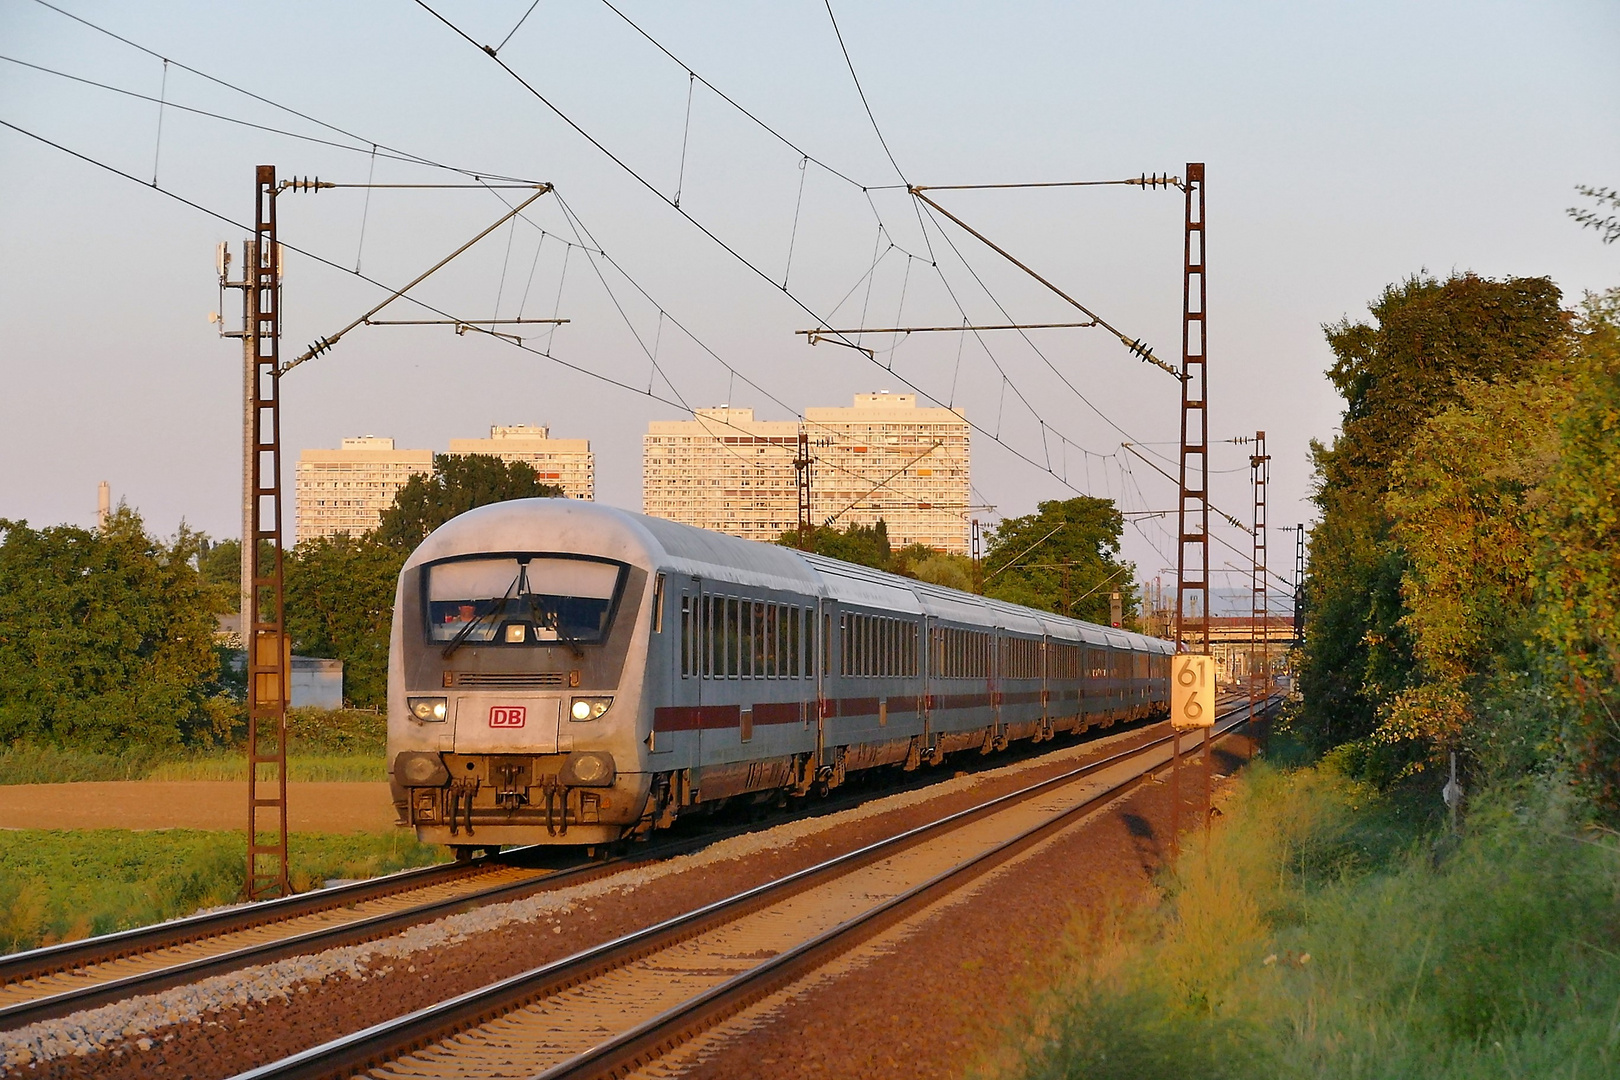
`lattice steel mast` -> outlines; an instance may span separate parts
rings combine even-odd
[[[1265,450],[1265,431],[1257,431],[1255,438],[1256,449],[1250,458],[1251,478],[1254,494],[1253,546],[1251,586],[1251,627],[1249,687],[1251,714],[1269,692],[1269,625],[1267,569],[1267,485],[1269,481],[1269,456]]]
[[[1205,164],[1188,163],[1185,182],[1184,289],[1181,380],[1182,391],[1178,521],[1176,639],[1188,652],[1209,652],[1209,565],[1208,435],[1205,320]],[[1189,615],[1189,602],[1196,609]]]

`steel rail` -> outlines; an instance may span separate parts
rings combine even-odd
[[[376,939],[427,921],[483,906],[586,882],[628,868],[696,851],[708,845],[758,828],[750,823],[667,840],[619,857],[548,868],[535,866],[535,876],[246,946],[0,1007],[0,1030],[8,1030],[249,966]],[[518,856],[543,850],[539,845],[513,849],[496,856],[414,869],[354,883],[56,945],[0,957],[0,987],[94,967],[128,958],[445,884],[502,869],[523,869]],[[810,816],[832,813],[867,800],[870,794],[854,791],[819,802]],[[922,778],[899,791],[937,781]]]
[[[563,990],[655,953],[921,843],[1102,770],[1163,747],[1176,736],[1167,734],[893,836],[533,969],[350,1034],[240,1074],[235,1080],[315,1080],[352,1076],[451,1037]],[[653,1021],[608,1041],[586,1055],[616,1053],[620,1040],[654,1038]],[[1220,731],[1223,736],[1250,719],[1247,702],[1223,716],[1244,715]],[[789,965],[811,942],[760,966]],[[1139,785],[1161,765],[1156,765],[1123,782],[1124,787]],[[1113,785],[1107,797],[1117,796],[1123,785]],[[582,1058],[575,1058],[542,1075],[547,1075]],[[693,1000],[707,1001],[717,990]]]
[[[493,866],[506,864],[521,848],[496,857],[417,868],[352,883],[82,939],[37,948],[0,957],[0,987],[28,980],[264,925],[444,883],[490,871]]]
[[[54,1019],[145,993],[151,993],[250,966],[375,939],[427,921],[490,904],[576,884],[625,869],[629,859],[589,863],[550,872],[539,870],[536,876],[445,899],[436,900],[275,939],[212,955],[172,964],[17,1003],[0,1008],[0,1031],[16,1029],[38,1021]]]
[[[601,1077],[615,1077],[650,1063],[676,1047],[843,954],[1079,820],[1145,783],[1156,771],[1150,768],[1112,785],[1077,804],[814,937],[573,1058],[538,1073],[532,1080],[594,1080]],[[1252,720],[1253,709],[1245,704],[1243,717],[1222,728],[1211,740],[1222,738]]]

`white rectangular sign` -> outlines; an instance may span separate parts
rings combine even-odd
[[[1215,718],[1215,674],[1213,657],[1203,654],[1176,654],[1172,661],[1170,697],[1171,701],[1171,720],[1174,727],[1180,729],[1212,726]]]

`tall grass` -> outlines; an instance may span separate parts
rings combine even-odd
[[[246,780],[246,756],[242,748],[197,748],[161,754],[135,746],[115,755],[57,746],[20,743],[0,749],[0,785],[131,780]],[[288,778],[292,781],[385,781],[385,716],[363,711],[298,708],[288,713]]]
[[[157,922],[236,901],[242,890],[245,862],[244,834],[188,830],[137,832],[119,830],[0,830],[0,953]],[[443,860],[443,849],[419,844],[410,833],[382,834],[294,834],[289,838],[291,882],[301,892],[334,878],[361,878]]]
[[[1076,924],[1070,979],[1039,1002],[1015,1033],[1019,1075],[1044,1080],[1140,1076],[1427,1077],[1594,1077],[1620,1075],[1620,854],[1612,836],[1589,828],[1564,785],[1547,780],[1489,792],[1474,801],[1461,839],[1438,835],[1427,806],[1376,795],[1327,767],[1283,772],[1259,766],[1244,778],[1207,850],[1195,841],[1166,879],[1159,909],[1092,917]]]
[[[378,782],[387,780],[384,756],[379,752],[374,754],[309,754],[289,753],[287,764],[288,779],[292,782]],[[245,781],[247,774],[246,755],[241,753],[227,752],[164,762],[148,769],[140,779],[152,781],[208,780],[221,781]]]

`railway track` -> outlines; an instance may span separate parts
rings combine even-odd
[[[595,861],[547,867],[521,865],[522,851],[506,855],[412,870],[281,899],[0,957],[0,1030],[6,1030],[249,966],[324,949],[371,940],[461,910],[568,885],[623,868],[622,861]]]
[[[1169,763],[1171,735],[1148,742],[599,946],[241,1074],[236,1080],[312,1080],[339,1077],[537,1077],[551,1080],[624,1075],[798,978],[1130,791]],[[1217,724],[1216,738],[1250,720],[1248,702],[1227,709]]]
[[[553,853],[524,848],[489,858],[416,869],[284,898],[0,957],[0,1032],[256,965],[377,939],[458,912],[575,885],[640,864],[685,853],[757,826],[744,824],[639,847],[630,857],[559,862]],[[871,796],[854,791],[819,802],[812,813],[832,813]],[[933,782],[939,778],[920,776],[897,791]],[[548,856],[554,865],[524,865]]]

